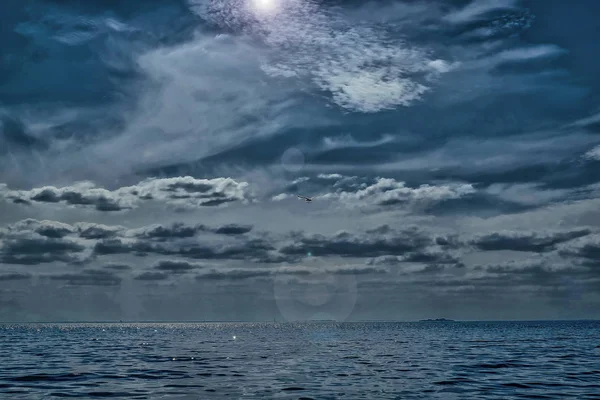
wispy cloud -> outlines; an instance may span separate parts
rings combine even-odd
[[[519,0],[474,0],[463,7],[446,15],[444,19],[452,23],[461,23],[470,22],[488,12],[500,10],[514,9]]]
[[[330,150],[348,148],[366,148],[375,147],[391,143],[395,140],[394,136],[389,134],[385,135],[379,139],[367,141],[361,141],[357,140],[350,135],[346,135],[333,137],[324,137],[322,140],[322,150]]]
[[[271,52],[263,64],[263,70],[272,76],[288,79],[308,79],[319,88],[329,93],[334,103],[348,110],[364,112],[374,112],[412,104],[420,99],[429,88],[420,76],[430,73],[444,73],[432,61],[425,50],[389,36],[375,24],[351,24],[335,13],[313,1],[288,1],[276,14],[263,17],[243,7],[242,2],[213,2],[209,7],[200,2],[191,2],[201,17],[213,19],[217,23],[242,29],[260,38]]]

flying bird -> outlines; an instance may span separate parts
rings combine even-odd
[[[304,200],[306,202],[312,202],[312,198],[310,197],[302,196],[300,195],[296,195],[299,199]]]

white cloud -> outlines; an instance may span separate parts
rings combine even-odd
[[[343,108],[354,111],[373,112],[411,105],[430,89],[416,76],[430,72],[443,73],[448,70],[443,60],[431,60],[424,49],[415,48],[400,40],[389,37],[378,27],[375,21],[358,23],[344,19],[342,15],[311,0],[286,2],[276,14],[258,15],[248,10],[239,2],[217,2],[208,6],[202,1],[191,1],[192,7],[203,17],[224,25],[234,26],[262,39],[272,53],[267,54],[263,63],[263,71],[273,77],[308,79],[319,88],[331,95],[334,103]]]
[[[325,179],[340,180],[344,178],[344,176],[339,174],[319,174],[317,177],[320,179]],[[304,178],[307,180],[309,180],[309,178]]]
[[[600,112],[597,112],[589,116],[578,120],[568,125],[568,127],[585,128],[595,125],[600,124]],[[583,157],[592,160],[600,160],[600,146],[597,146],[592,149],[586,152]]]
[[[278,134],[285,128],[318,126],[330,123],[321,116],[325,114],[313,109],[310,121],[302,117],[308,108],[298,106],[297,85],[274,85],[260,68],[265,52],[256,42],[242,35],[216,35],[199,31],[188,43],[166,46],[139,54],[139,49],[127,48],[128,44],[121,44],[123,53],[129,50],[140,78],[130,85],[121,88],[129,99],[136,99],[133,104],[118,103],[108,109],[104,107],[92,111],[76,108],[52,115],[47,112],[26,110],[16,114],[24,124],[25,131],[46,140],[50,135],[48,130],[69,121],[112,118],[122,120],[122,126],[107,125],[91,140],[81,140],[81,135],[72,135],[71,139],[53,139],[48,143],[49,149],[34,155],[28,153],[11,161],[7,156],[1,161],[6,171],[15,175],[14,181],[22,174],[32,185],[59,179],[67,181],[91,180],[103,183],[112,183],[118,179],[131,179],[132,175],[161,167],[197,161],[235,147],[246,141]],[[119,55],[103,54],[103,63],[123,62]]]
[[[136,110],[132,113],[125,131],[116,138],[99,144],[91,149],[100,162],[111,162],[117,165],[131,162],[129,156],[121,159],[114,154],[115,150],[134,149],[139,155],[135,161],[138,168],[160,166],[175,159],[179,162],[194,161],[228,149],[251,137],[272,135],[284,124],[293,123],[293,110],[288,110],[294,105],[288,90],[261,83],[258,69],[260,50],[242,39],[222,35],[217,37],[200,34],[191,42],[177,47],[154,50],[141,56],[138,60],[139,67],[151,83],[143,92]],[[285,117],[281,114],[287,110],[291,112]]]
[[[488,57],[476,60],[464,66],[465,69],[486,67],[486,68],[490,69],[504,62],[517,62],[546,58],[557,57],[566,53],[566,50],[556,45],[545,44],[522,47],[501,51]]]
[[[436,59],[431,61],[427,64],[432,70],[438,73],[444,73],[449,72],[456,68],[461,64],[459,63],[449,63],[445,61],[440,59]]]
[[[598,146],[587,152],[584,156],[586,158],[594,160],[600,160],[600,146]]]
[[[575,127],[587,127],[591,125],[599,124],[600,122],[600,112],[597,112],[589,116],[578,120],[568,125],[570,127],[574,126]]]
[[[157,202],[180,207],[193,208],[205,206],[214,206],[236,201],[248,202],[252,197],[247,182],[238,182],[230,178],[198,179],[187,176],[171,178],[152,178],[144,180],[136,185],[123,187],[113,190],[97,187],[93,182],[82,182],[63,187],[46,186],[29,190],[10,190],[4,185],[0,187],[0,197],[10,200],[31,203],[57,203],[73,206],[90,207],[100,211],[119,211],[136,208],[143,202]]]
[[[452,23],[463,23],[472,21],[485,13],[500,9],[511,9],[515,7],[518,0],[474,0],[459,10],[453,12],[446,15],[444,19]]]
[[[344,135],[342,136],[328,137],[324,137],[322,141],[322,150],[330,150],[346,148],[364,148],[377,147],[382,145],[391,143],[395,141],[394,136],[390,135],[385,135],[378,139],[369,141],[358,141],[350,135]]]
[[[322,71],[317,83],[324,90],[328,90],[332,93],[334,102],[340,106],[347,109],[364,112],[375,112],[395,108],[399,106],[408,106],[420,99],[422,95],[428,91],[427,87],[408,78],[395,77],[384,70],[379,70],[368,72],[358,68],[353,71],[347,71],[345,65],[327,66],[327,71]]]
[[[337,174],[321,174],[316,178],[330,182],[326,187],[334,190],[324,194],[318,194],[314,196],[314,200],[334,200],[339,201],[348,207],[365,207],[398,205],[402,204],[417,205],[426,205],[447,200],[456,199],[474,193],[475,189],[471,184],[461,183],[451,183],[436,185],[424,184],[418,187],[409,187],[403,182],[390,178],[378,178],[368,183],[359,181],[357,177],[349,177]],[[283,200],[293,196],[283,193],[271,198],[275,201]]]
[[[272,200],[275,201],[279,201],[284,200],[288,198],[293,197],[293,196],[283,193],[272,197]]]
[[[489,186],[485,191],[497,198],[508,201],[530,206],[543,205],[567,197],[571,191],[567,190],[549,189],[544,189],[537,184],[515,184],[497,183]]]
[[[329,199],[337,199],[350,206],[357,205],[365,206],[372,205],[389,205],[405,203],[423,203],[438,202],[452,199],[456,199],[475,192],[473,186],[469,184],[449,184],[436,186],[425,184],[415,188],[407,187],[404,182],[400,182],[389,178],[378,178],[375,183],[363,189],[355,191],[347,191],[343,190],[319,196],[316,198]]]

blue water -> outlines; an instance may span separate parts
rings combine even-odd
[[[0,399],[39,399],[65,397],[107,397],[141,399],[264,398],[310,399],[501,399],[514,398],[563,399],[600,399],[600,322],[583,322],[355,323],[224,323],[46,324],[4,325],[0,326]]]

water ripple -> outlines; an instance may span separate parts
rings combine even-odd
[[[3,362],[0,372],[0,398],[25,399],[69,397],[150,399],[157,398],[260,398],[328,399],[346,398],[459,399],[466,398],[489,399],[521,398],[538,399],[597,399],[600,392],[600,322],[470,323],[377,323],[282,323],[98,324],[44,324],[0,325],[0,356]]]

